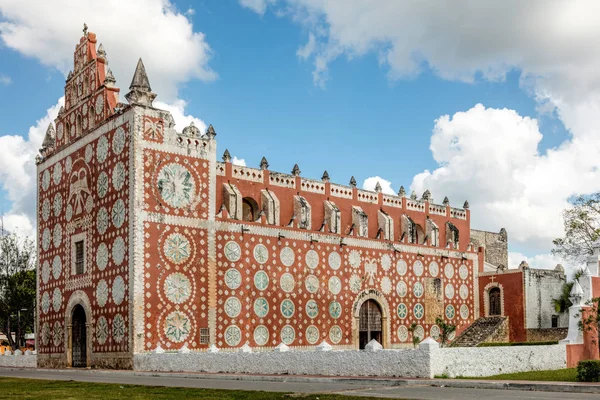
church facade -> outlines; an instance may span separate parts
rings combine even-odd
[[[265,158],[257,169],[232,164],[227,150],[218,161],[216,133],[211,125],[204,133],[192,125],[178,131],[169,112],[152,107],[155,95],[140,59],[124,104],[119,102],[119,90],[107,64],[107,55],[94,34],[86,30],[75,50],[74,67],[65,84],[65,104],[54,123],[49,126],[37,163],[38,189],[38,366],[47,367],[133,368],[134,354],[161,351],[237,351],[244,346],[256,351],[269,351],[282,346],[309,351],[324,342],[336,349],[360,349],[374,339],[385,348],[413,347],[413,339],[440,338],[437,317],[457,326],[458,334],[480,316],[478,276],[484,267],[484,250],[470,241],[470,213],[467,202],[462,208],[451,207],[447,199],[436,205],[427,190],[420,199],[401,190],[398,196],[358,189],[353,177],[348,185],[331,183],[326,171],[320,180],[304,178],[297,164],[290,173],[271,172]]]

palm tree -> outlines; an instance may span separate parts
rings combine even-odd
[[[579,279],[583,274],[583,270],[581,269],[575,273],[573,281],[567,282],[563,285],[561,295],[558,297],[551,300],[557,313],[561,313],[560,314],[568,312],[569,307],[571,307],[572,303],[569,298],[575,280]]]

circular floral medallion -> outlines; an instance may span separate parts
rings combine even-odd
[[[123,224],[125,220],[125,205],[122,199],[118,199],[114,204],[112,208],[112,220],[113,224],[117,229],[121,227]]]
[[[259,270],[254,276],[254,284],[256,288],[260,291],[264,290],[268,287],[269,281],[268,275],[265,271]]]
[[[240,314],[242,306],[240,300],[235,297],[229,297],[225,302],[225,307],[224,305],[225,312],[230,318],[234,318],[238,316]]]
[[[402,297],[406,296],[408,290],[407,285],[404,281],[399,281],[396,286],[396,291],[398,295],[398,296]]]
[[[292,292],[295,286],[295,281],[293,276],[289,273],[285,273],[281,276],[280,281],[280,285],[283,291],[288,292]]]
[[[451,341],[455,339],[456,335],[456,332],[454,331],[452,332],[448,335],[447,340]]]
[[[408,310],[406,305],[404,303],[400,303],[397,308],[397,313],[399,318],[403,319],[407,317]]]
[[[106,136],[101,136],[98,141],[97,148],[96,156],[99,163],[103,163],[107,159],[109,147],[108,142]]]
[[[424,329],[421,325],[417,325],[419,326],[416,326],[413,332],[413,337],[417,338],[419,342],[420,341],[423,340],[425,335],[425,333]]]
[[[54,257],[52,264],[52,272],[54,279],[59,279],[60,276],[62,272],[62,262],[60,256],[58,256],[58,255]]]
[[[284,247],[280,252],[280,259],[281,261],[284,266],[288,267],[292,265],[295,259],[294,251],[289,247]]]
[[[338,277],[334,276],[329,279],[328,284],[328,288],[331,293],[335,295],[339,294],[341,290],[341,281]]]
[[[451,299],[453,298],[455,293],[454,286],[451,284],[447,284],[445,287],[445,295],[447,299]]]
[[[332,301],[329,305],[329,313],[332,318],[336,319],[340,317],[342,310],[341,304],[340,303],[336,301]]]
[[[285,318],[290,318],[294,315],[295,311],[295,306],[293,302],[289,299],[284,299],[281,304],[280,306],[280,310],[282,314]]]
[[[54,215],[55,217],[59,217],[62,211],[63,199],[61,194],[57,193],[54,198],[53,207]]]
[[[44,191],[48,189],[49,188],[51,177],[50,179],[50,174],[48,169],[47,169],[43,172],[42,177],[42,187]]]
[[[53,243],[55,248],[59,248],[62,242],[62,227],[60,224],[56,224],[53,233]]]
[[[423,264],[420,260],[416,260],[413,265],[413,271],[416,276],[422,276],[423,272],[424,272],[424,268]]]
[[[96,256],[96,264],[97,266],[100,271],[104,271],[107,266],[109,257],[107,245],[103,242],[98,245]]]
[[[96,287],[96,300],[97,302],[100,307],[104,307],[107,303],[109,294],[109,290],[107,282],[103,279],[101,279],[98,283]]]
[[[241,279],[241,274],[235,269],[230,269],[226,271],[225,276],[225,282],[227,286],[231,289],[237,289],[241,285],[242,277]]]
[[[450,305],[447,305],[445,309],[445,314],[448,319],[451,320],[454,318],[455,314],[455,310],[454,306]]]
[[[181,304],[188,300],[191,295],[192,288],[189,278],[181,272],[176,272],[171,274],[165,279],[164,286],[164,292],[169,301],[173,302],[175,304]]]
[[[406,261],[402,260],[398,260],[396,266],[397,273],[401,276],[407,275],[406,274],[408,269]]]
[[[338,344],[342,339],[342,331],[340,327],[336,325],[335,325],[330,328],[329,334],[329,338],[333,344]]]
[[[98,196],[103,199],[106,195],[108,191],[109,183],[108,175],[103,171],[99,174],[97,182],[97,190]]]
[[[112,327],[113,337],[113,338],[116,343],[122,343],[125,335],[126,329],[125,323],[124,319],[121,314],[117,314],[113,319]]]
[[[416,282],[413,286],[413,292],[415,296],[419,298],[423,295],[424,291],[424,288],[421,282]]]
[[[361,258],[360,252],[356,250],[352,250],[349,254],[348,259],[349,263],[352,268],[360,268]]]
[[[282,328],[281,333],[281,339],[284,344],[288,345],[292,344],[295,339],[295,331],[293,327],[289,325],[287,325]]]
[[[99,209],[96,220],[96,224],[97,230],[100,235],[102,235],[107,232],[106,231],[108,227],[109,221],[108,212],[105,207],[103,207]]]
[[[460,308],[460,315],[462,319],[467,319],[469,316],[469,310],[468,306],[463,304]]]
[[[103,111],[104,103],[103,96],[102,94],[98,96],[95,101],[95,111],[97,116],[101,116]]]
[[[67,222],[70,222],[72,218],[73,212],[73,210],[71,204],[68,204],[66,208],[65,215],[65,219],[66,217]]]
[[[307,342],[314,345],[319,339],[320,334],[318,329],[315,325],[310,325],[306,330],[305,334]]]
[[[416,319],[420,319],[423,317],[424,313],[424,308],[422,304],[418,303],[414,306],[413,311],[413,313]]]
[[[381,258],[381,266],[384,271],[388,271],[391,267],[392,263],[391,257],[387,254],[383,254]]]
[[[44,292],[42,296],[42,303],[41,301],[42,311],[45,315],[46,314],[49,312],[51,304],[50,299],[49,292]]]
[[[315,269],[318,265],[319,261],[319,257],[318,253],[314,250],[310,249],[306,254],[305,259],[307,266],[311,269]]]
[[[121,276],[117,276],[114,280],[113,282],[112,289],[112,297],[113,301],[116,305],[120,305],[123,301],[125,296],[125,284],[123,279]]]
[[[71,173],[72,169],[72,157],[70,156],[68,156],[65,162],[65,169],[67,173]]]
[[[445,266],[444,271],[446,278],[451,279],[453,278],[454,274],[454,268],[452,264],[451,263],[447,263]]]
[[[53,309],[55,312],[59,312],[62,304],[62,296],[61,292],[59,288],[55,288],[53,293],[53,297],[52,301]]]
[[[48,260],[45,260],[42,266],[42,273],[41,275],[43,284],[47,284],[49,280],[50,276],[50,264]]]
[[[173,311],[165,318],[164,325],[164,332],[166,336],[170,341],[178,343],[182,342],[187,339],[191,331],[191,323],[187,315],[180,311]]]
[[[459,291],[459,296],[460,294],[461,299],[466,300],[469,294],[469,290],[466,284],[461,284]]]
[[[165,240],[163,248],[164,253],[167,258],[173,263],[178,265],[183,263],[187,261],[191,254],[191,245],[188,239],[183,235],[179,233],[173,233],[168,236]]]
[[[267,300],[265,298],[259,297],[254,302],[254,311],[257,316],[261,318],[263,318],[268,314],[269,308],[269,304]]]
[[[93,153],[93,148],[92,144],[88,144],[86,147],[85,152],[85,159],[86,163],[90,163],[91,159],[92,161]]]
[[[435,340],[439,340],[440,336],[440,329],[437,325],[433,325],[430,329],[430,336]]]
[[[53,181],[55,185],[58,185],[60,183],[62,176],[62,165],[59,161],[54,167],[53,172]]]
[[[120,154],[123,150],[125,146],[125,132],[123,128],[124,127],[120,127],[114,132],[112,147],[113,151],[116,155]]]
[[[356,274],[354,274],[350,277],[349,284],[350,289],[353,293],[357,293],[361,290],[362,286],[362,279]]]
[[[180,164],[172,163],[164,166],[159,172],[157,180],[157,184],[160,195],[165,202],[172,207],[178,208],[182,208],[191,204],[195,195],[195,182],[190,171]]]
[[[338,252],[334,251],[329,254],[328,261],[329,265],[333,270],[337,270],[340,268],[341,264],[341,257]]]
[[[46,198],[43,202],[42,207],[42,218],[44,222],[48,221],[48,220],[50,216],[50,208],[51,210],[50,201],[47,199]]]
[[[112,176],[112,182],[113,186],[116,191],[120,191],[123,187],[125,182],[126,176],[126,171],[123,163],[122,162],[118,162],[113,169]]]
[[[437,277],[439,273],[439,266],[437,262],[433,261],[429,264],[429,272],[432,277]]]
[[[306,278],[305,282],[305,286],[308,292],[311,293],[315,293],[318,291],[319,287],[319,282],[318,278],[314,275],[310,275]]]
[[[253,336],[254,338],[255,343],[260,346],[264,346],[268,342],[269,336],[269,331],[267,327],[263,325],[260,325],[255,328]]]
[[[240,247],[236,242],[230,241],[225,244],[224,249],[224,254],[227,259],[232,262],[235,262],[239,260],[241,256],[241,251]]]
[[[88,196],[85,202],[84,208],[87,213],[91,213],[93,210],[94,203],[93,198],[92,196]]]
[[[462,264],[459,268],[459,275],[462,280],[464,280],[468,278],[469,272],[468,268],[466,265]]]
[[[263,264],[267,261],[269,256],[267,247],[262,244],[259,244],[254,247],[253,254],[255,259],[259,264]]]
[[[381,279],[381,289],[384,294],[389,294],[392,290],[392,285],[391,281],[389,277],[386,276]]]
[[[319,310],[317,302],[313,300],[309,300],[306,304],[305,309],[307,314],[309,318],[314,319],[318,315],[319,311]]]
[[[42,246],[43,250],[47,251],[49,249],[51,241],[51,233],[49,228],[45,228],[42,235]]]
[[[397,334],[398,334],[398,339],[402,342],[406,342],[408,339],[408,329],[406,326],[402,325],[400,326],[399,326]]]
[[[119,237],[115,238],[115,239],[112,246],[112,256],[113,260],[116,265],[120,265],[123,263],[125,256],[125,242],[123,238],[119,236]]]
[[[56,133],[58,140],[62,140],[64,133],[64,126],[62,123],[58,123],[57,126]]]
[[[43,326],[42,327],[41,337],[40,338],[42,345],[47,346],[49,343],[52,335],[50,326],[48,322],[44,322]]]
[[[63,339],[64,331],[62,325],[59,321],[54,322],[53,337],[53,342],[54,346],[58,346],[62,343]]]

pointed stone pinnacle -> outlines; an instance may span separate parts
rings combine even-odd
[[[261,160],[260,165],[261,170],[267,170],[269,166],[269,164],[266,158],[266,157],[263,156]]]
[[[469,209],[469,204],[467,200],[464,202],[463,209]]]
[[[415,191],[413,190],[411,193],[410,198],[413,200],[417,200],[417,195]]]
[[[227,163],[231,161],[231,157],[230,153],[227,148],[223,153],[222,160]]]
[[[111,70],[112,69],[108,69],[104,82],[104,85],[108,87],[113,87],[116,82],[116,80]]]
[[[398,193],[399,196],[404,197],[406,196],[406,192],[404,186],[401,186]]]
[[[54,127],[52,123],[51,122],[48,126],[42,145],[42,149],[46,149],[54,146],[55,140],[55,131]]]
[[[143,62],[141,58],[139,58],[133,78],[129,88],[131,90],[135,88],[148,91],[151,91],[151,87],[149,81]]]
[[[295,164],[291,172],[293,176],[299,176],[301,172],[298,165],[299,164]]]
[[[375,187],[375,191],[378,193],[382,192],[382,187],[379,181],[378,180]]]
[[[357,182],[354,176],[351,176],[349,184],[351,185],[349,186],[355,187],[357,186]]]
[[[429,201],[431,200],[431,192],[428,190],[427,190],[423,193],[422,198],[422,200]]]
[[[447,196],[445,198],[444,196],[443,205],[449,205],[450,201],[449,203],[449,200]]]
[[[323,174],[321,179],[325,182],[330,180],[330,178],[328,172],[325,170]]]
[[[106,58],[106,52],[103,46],[103,44],[100,44],[97,50],[97,56],[102,58]]]
[[[215,130],[211,123],[207,129],[206,134],[209,138],[210,139],[214,138],[217,135]]]

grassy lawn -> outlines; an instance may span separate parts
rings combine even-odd
[[[486,377],[456,377],[462,379],[470,379],[493,380],[512,380],[535,381],[552,381],[573,382],[577,382],[576,375],[577,377],[577,368],[568,368],[570,369],[553,370],[537,371],[503,374]]]
[[[289,394],[257,391],[245,391],[181,388],[145,386],[95,383],[68,381],[58,381],[6,378],[0,377],[0,399],[13,399],[46,400],[59,399],[63,400],[76,399],[92,400],[97,399],[126,399],[130,400],[141,399],[179,399],[234,400],[259,400],[288,399],[296,397]],[[373,398],[357,397],[323,394],[315,394],[300,397],[307,400],[376,400]]]

